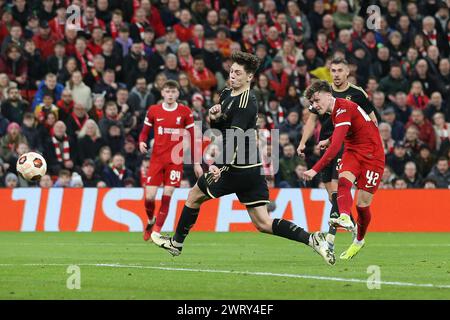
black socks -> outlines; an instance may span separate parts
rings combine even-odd
[[[173,240],[180,244],[183,243],[193,225],[195,224],[198,217],[199,209],[194,209],[190,208],[185,205],[182,211],[182,213],[177,225],[176,232],[174,236],[173,235]]]
[[[289,221],[281,219],[274,219],[273,221],[272,228],[273,234],[282,237],[292,240],[304,243],[304,244],[309,245],[309,240],[310,234],[300,227]]]

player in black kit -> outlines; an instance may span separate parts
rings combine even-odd
[[[358,104],[369,116],[377,125],[377,119],[374,107],[367,97],[367,95],[363,89],[348,82],[349,70],[347,61],[340,58],[334,58],[331,63],[330,68],[333,81],[332,86],[332,93],[334,97],[348,99]],[[334,128],[329,114],[325,114],[321,117],[311,105],[308,109],[311,113],[303,130],[303,134],[300,142],[297,151],[300,156],[304,156],[305,145],[308,139],[312,136],[317,120],[321,122],[321,129],[319,141],[324,141],[332,136]],[[339,217],[337,198],[337,184],[339,165],[341,159],[343,148],[341,150],[333,161],[322,170],[322,181],[324,182],[332,207],[330,213],[330,218],[334,218]],[[326,237],[329,245],[330,250],[334,251],[334,243],[336,231],[336,227],[330,226],[329,231]],[[326,151],[322,149],[322,155]]]
[[[232,56],[232,64],[229,75],[230,87],[223,91],[220,98],[220,102],[209,109],[209,116],[212,128],[220,130],[223,144],[221,161],[217,160],[215,165],[210,166],[209,171],[200,177],[195,185],[190,191],[175,232],[173,237],[162,236],[153,242],[174,256],[180,255],[183,247],[184,241],[197,219],[201,204],[207,200],[229,194],[235,193],[240,201],[245,205],[253,223],[260,232],[272,234],[303,243],[313,248],[330,265],[335,264],[335,257],[329,250],[325,233],[317,232],[310,234],[300,227],[289,221],[281,219],[272,219],[268,213],[269,194],[267,184],[261,169],[262,164],[259,158],[256,140],[256,124],[258,105],[255,97],[250,88],[251,81],[260,63],[256,56],[241,52],[234,52]]]

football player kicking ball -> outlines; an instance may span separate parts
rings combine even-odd
[[[229,75],[231,88],[225,88],[220,97],[220,104],[215,105],[209,109],[209,117],[211,121],[211,127],[220,130],[223,141],[223,163],[210,166],[209,173],[202,175],[190,192],[184,207],[173,237],[160,236],[158,241],[153,238],[153,242],[174,256],[180,255],[186,238],[190,230],[196,222],[202,203],[210,199],[230,194],[235,193],[241,203],[245,205],[252,221],[256,228],[261,232],[272,234],[302,243],[313,248],[330,265],[335,264],[335,257],[329,249],[325,238],[325,234],[318,232],[311,234],[300,227],[289,221],[281,219],[272,219],[268,213],[269,194],[266,180],[261,170],[262,164],[259,157],[256,139],[256,124],[258,105],[254,95],[250,89],[250,84],[259,65],[259,59],[253,55],[241,52],[235,52],[232,56],[232,63]]]
[[[151,238],[153,239],[159,235],[168,214],[171,197],[175,189],[180,186],[183,172],[183,149],[178,147],[182,145],[183,135],[187,129],[190,136],[192,159],[194,152],[194,123],[192,111],[186,106],[176,103],[179,96],[179,87],[177,81],[169,80],[163,85],[161,93],[163,98],[163,103],[149,107],[139,139],[139,148],[142,153],[147,153],[147,140],[152,127],[154,130],[154,141],[145,189],[145,208],[148,218],[148,222],[144,232],[144,240],[147,241]],[[164,186],[159,213],[155,216],[155,199],[158,188],[162,183]],[[194,171],[197,177],[204,174],[200,164],[194,164]]]
[[[378,188],[384,168],[384,152],[378,128],[369,116],[359,105],[346,99],[332,97],[332,87],[325,81],[317,81],[307,88],[305,96],[321,116],[326,113],[330,114],[335,129],[331,138],[320,142],[318,145],[329,148],[313,168],[304,173],[304,180],[310,180],[330,162],[335,158],[344,141],[344,149],[338,179],[338,188],[337,199],[340,216],[336,218],[330,219],[331,224],[350,230],[354,227],[350,218],[352,202],[351,188],[356,180],[358,192],[357,204],[358,220],[357,237],[346,251],[341,254],[340,259],[351,259],[359,252],[364,245],[364,237],[371,219],[370,205],[374,194]]]

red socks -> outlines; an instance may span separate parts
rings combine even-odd
[[[153,219],[154,215],[155,201],[151,200],[149,200],[145,199],[145,208],[147,216],[149,221]]]
[[[351,189],[353,185],[354,184],[347,179],[342,177],[338,179],[338,193],[337,200],[338,204],[339,212],[341,215],[343,213],[348,215],[351,216],[351,209],[353,201],[353,199],[351,193]]]
[[[357,223],[358,227],[357,232],[357,240],[359,241],[363,240],[367,230],[369,224],[371,220],[371,216],[370,207],[361,207],[357,206],[358,218]]]
[[[161,201],[161,206],[159,212],[157,216],[155,225],[153,229],[154,232],[160,233],[162,226],[163,226],[168,214],[169,207],[171,198],[171,196],[163,195]]]

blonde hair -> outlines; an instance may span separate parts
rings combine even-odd
[[[87,131],[87,127],[89,124],[93,124],[95,128],[96,133],[95,134],[96,138],[100,138],[101,136],[100,130],[96,122],[92,119],[88,119],[83,126],[78,134],[78,138],[82,138],[85,136],[86,136]]]

